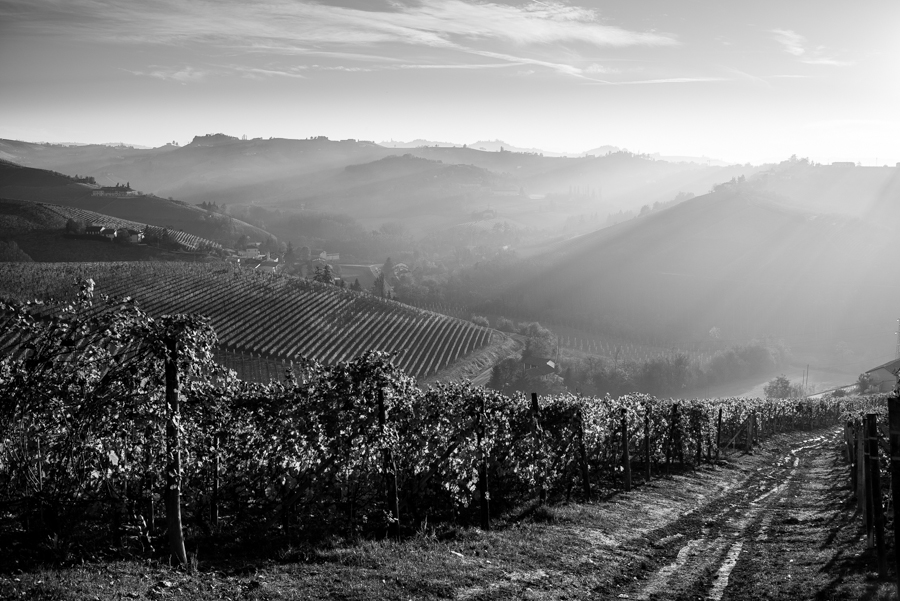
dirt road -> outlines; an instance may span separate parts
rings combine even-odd
[[[732,482],[710,500],[685,513],[679,519],[645,535],[648,546],[643,573],[632,576],[632,582],[599,598],[658,600],[692,599],[729,600],[770,600],[893,598],[893,585],[879,581],[867,571],[874,570],[874,558],[865,549],[860,517],[854,514],[855,505],[849,502],[848,470],[840,455],[840,432],[836,429],[779,438],[757,450],[755,456],[742,459],[746,476]]]

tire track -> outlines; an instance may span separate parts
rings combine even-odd
[[[731,574],[740,561],[746,544],[768,538],[773,516],[795,481],[802,458],[819,451],[838,434],[832,433],[792,442],[787,454],[776,449],[771,458],[748,476],[744,483],[686,517],[679,532],[660,539],[657,543],[682,542],[673,560],[654,571],[647,578],[618,594],[618,598],[649,600],[690,599],[702,598],[718,601],[728,596]]]

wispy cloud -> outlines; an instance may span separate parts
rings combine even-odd
[[[821,45],[811,49],[807,47],[807,41],[805,37],[792,30],[778,29],[771,30],[771,32],[787,53],[798,58],[802,63],[813,65],[844,66],[855,64],[851,61],[841,60],[835,58],[827,53],[827,49]]]
[[[801,56],[805,54],[806,50],[804,46],[805,42],[805,38],[792,30],[775,29],[771,31],[775,36],[776,40],[783,45],[785,51],[794,56]]]
[[[635,80],[616,81],[596,80],[590,82],[599,85],[608,85],[616,86],[639,85],[672,84],[710,83],[717,82],[731,81],[731,78],[716,77],[672,77],[668,78],[658,78]]]
[[[0,19],[35,32],[117,43],[170,44],[214,48],[220,51],[275,54],[287,56],[308,55],[330,56],[362,61],[408,63],[409,47],[489,58],[516,65],[525,64],[551,69],[563,74],[581,76],[583,70],[558,59],[563,47],[668,47],[680,43],[671,35],[648,31],[636,31],[606,23],[597,11],[553,0],[535,1],[522,5],[466,0],[409,0],[371,5],[362,11],[359,4],[343,2],[337,5],[305,0],[269,0],[264,3],[248,3],[241,0],[224,0],[214,3],[192,0],[7,0],[0,8]],[[462,62],[447,54],[434,61],[434,67]],[[190,72],[179,75],[190,80]]]
[[[129,70],[130,73],[141,76],[146,76],[166,81],[172,81],[184,84],[202,81],[214,72],[207,69],[196,69],[190,66],[174,67],[161,66],[151,65],[148,70]]]

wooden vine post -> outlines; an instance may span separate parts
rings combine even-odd
[[[752,452],[753,448],[753,413],[751,412],[748,416],[746,422],[746,433],[745,444],[746,452],[748,453]]]
[[[210,468],[211,474],[210,515],[210,522],[213,528],[217,528],[219,516],[218,500],[219,484],[219,448],[221,433],[217,432],[213,434],[213,454]]]
[[[846,457],[849,467],[850,487],[851,491],[856,491],[857,485],[856,456],[854,447],[853,426],[852,422],[848,420],[845,424],[844,430],[845,442],[846,447],[845,452]]]
[[[167,457],[165,502],[170,552],[181,565],[188,565],[183,535],[180,500],[181,476],[180,438],[179,430],[180,418],[179,381],[177,366],[178,352],[176,338],[170,336],[165,339],[166,352],[164,365],[165,373],[166,425],[166,451]]]
[[[532,392],[531,397],[532,429],[534,435],[538,470],[539,503],[543,506],[546,502],[547,493],[546,486],[546,459],[544,456],[543,431],[541,422],[540,409],[537,393]]]
[[[650,407],[649,404],[645,407],[644,424],[644,448],[645,470],[645,478],[648,483],[651,479],[651,451],[650,428]]]
[[[878,567],[879,576],[883,578],[886,574],[887,569],[886,560],[886,552],[884,536],[884,517],[881,491],[880,460],[876,414],[870,413],[866,417],[868,452],[870,459],[870,479],[871,502],[872,508],[875,545],[877,551]]]
[[[487,531],[491,530],[490,519],[490,509],[489,502],[490,498],[488,478],[487,459],[484,449],[484,439],[485,403],[484,395],[480,395],[476,426],[477,446],[480,457],[479,460],[479,469],[478,488],[480,495],[480,521],[481,529]]]
[[[590,475],[585,442],[585,428],[584,421],[583,406],[579,404],[577,413],[578,427],[577,433],[578,439],[579,459],[583,490],[586,501],[590,501],[591,497]]]
[[[629,436],[627,416],[627,410],[623,407],[621,410],[621,425],[623,448],[623,453],[622,458],[624,473],[624,491],[630,491],[632,486],[631,467],[629,444]]]
[[[716,450],[715,457],[717,461],[719,460],[721,444],[722,427],[723,411],[721,406],[718,411],[717,425],[716,446]]]
[[[864,470],[862,474],[864,493],[865,520],[867,544],[868,549],[874,548],[874,519],[873,512],[871,472],[872,459],[868,442],[867,424],[868,420],[866,416],[860,425],[860,444],[863,449],[863,462]]]
[[[668,438],[666,448],[666,466],[667,474],[672,460],[673,447],[677,448],[683,464],[683,451],[681,443],[680,430],[678,426],[679,417],[678,414],[678,404],[673,402],[670,421]]]
[[[386,431],[387,417],[383,389],[379,388],[377,396],[378,408],[378,418],[380,433],[382,440],[382,455],[386,504],[390,518],[388,529],[388,537],[393,538],[399,538],[399,504],[397,487],[396,470],[392,450],[386,439]]]
[[[894,538],[894,550],[900,549],[900,521],[897,508],[900,497],[900,393],[888,398],[889,419],[890,459],[892,498],[894,500],[895,516],[893,520]],[[895,552],[895,569],[897,576],[897,586],[898,598],[900,598],[900,552]]]
[[[696,409],[692,409],[692,417],[696,419],[695,432],[696,446],[697,446],[695,458],[695,468],[700,465],[703,455],[703,429]]]
[[[860,422],[856,421],[854,424],[854,443],[856,455],[856,467],[857,474],[856,478],[857,484],[856,488],[857,504],[858,509],[862,514],[864,521],[867,510],[866,495],[866,490],[865,453]]]

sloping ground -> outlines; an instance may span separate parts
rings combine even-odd
[[[214,215],[194,205],[150,195],[115,198],[92,196],[92,186],[73,182],[68,176],[42,169],[31,168],[0,160],[0,197],[54,204],[75,211],[88,211],[104,215],[111,219],[141,223],[177,231],[183,231],[198,237],[212,239],[232,240],[241,234],[246,234],[252,239],[262,241],[272,236],[267,231],[224,215]]]
[[[69,219],[79,221],[85,225],[97,225],[116,229],[125,228],[159,235],[166,229],[139,222],[122,219],[78,208],[26,201],[0,199],[0,231],[12,234],[41,230],[61,230]],[[200,247],[221,248],[220,244],[182,231],[170,230],[167,235],[184,249],[195,250]]]
[[[894,223],[900,214],[900,167],[890,166],[877,167],[814,165],[804,161],[786,161],[755,175],[751,180],[754,187],[776,194],[791,204],[813,211],[845,214],[869,219],[872,223],[885,222]]]
[[[5,236],[43,230],[61,230],[66,225],[66,218],[44,204],[5,199],[0,198],[0,234]]]
[[[143,232],[147,231],[156,235],[161,235],[164,231],[175,242],[186,249],[195,250],[201,247],[212,248],[222,248],[219,243],[180,230],[170,230],[156,226],[151,226],[145,223],[116,218],[100,213],[72,207],[44,204],[45,208],[58,214],[65,219],[72,219],[87,224],[99,225],[107,227],[132,229]]]
[[[81,261],[123,261],[173,259],[185,260],[185,255],[179,252],[176,258],[173,253],[143,245],[127,245],[115,244],[108,240],[86,239],[76,239],[63,235],[66,217],[48,205],[26,201],[0,199],[0,241],[5,241],[6,252],[0,253],[0,261],[34,260],[39,262],[56,261],[76,262]]]
[[[330,364],[348,360],[367,350],[398,351],[396,363],[409,374],[418,378],[430,377],[470,357],[481,367],[487,359],[477,352],[508,342],[504,334],[465,321],[410,307],[399,303],[287,276],[264,275],[223,264],[113,263],[77,265],[68,264],[12,265],[0,266],[0,292],[22,299],[48,296],[63,297],[71,293],[71,282],[78,277],[92,277],[96,283],[98,293],[119,297],[131,296],[150,314],[194,313],[208,316],[219,338],[220,351],[288,362],[307,358]]]
[[[770,337],[786,339],[788,345],[815,344],[822,348],[844,344],[861,355],[890,344],[900,296],[900,285],[884,275],[885,260],[894,255],[888,231],[849,218],[801,212],[734,186],[719,192],[689,200],[669,209],[572,240],[532,262],[542,267],[498,294],[497,312],[541,316],[548,321],[575,322],[629,338],[651,335],[663,340],[702,340],[716,327],[722,340],[739,341]]]

